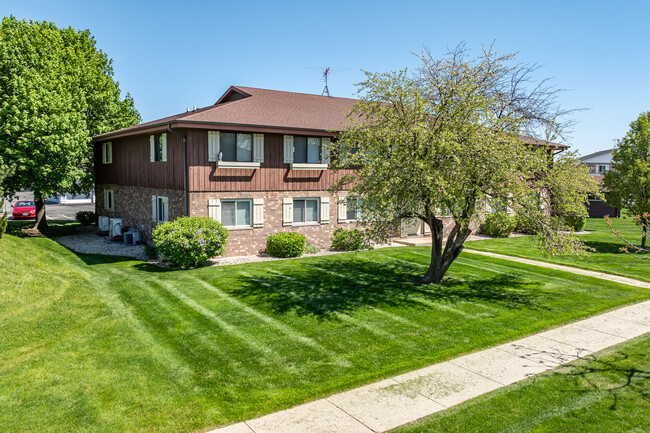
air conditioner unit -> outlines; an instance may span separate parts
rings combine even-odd
[[[104,232],[108,232],[109,230],[109,217],[105,216],[99,216],[98,219],[98,226],[100,231]]]
[[[122,236],[122,219],[120,218],[111,218],[109,221],[109,237],[117,237]]]
[[[131,228],[126,232],[123,233],[124,243],[126,245],[136,245],[140,240],[139,236],[139,232],[134,229]]]

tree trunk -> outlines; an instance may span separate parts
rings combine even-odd
[[[34,230],[42,231],[48,227],[46,217],[45,200],[41,193],[35,192],[34,194],[34,198],[36,213],[36,218],[35,223],[33,227]]]
[[[643,225],[643,232],[642,237],[641,248],[646,248],[647,231],[648,227],[647,225]]]
[[[421,283],[429,284],[430,283],[437,284],[441,283],[448,269],[453,262],[463,250],[463,244],[471,232],[469,228],[461,228],[457,223],[449,234],[443,253],[442,249],[443,227],[442,220],[435,219],[429,223],[431,228],[432,238],[432,249],[430,265],[425,275],[421,280]]]

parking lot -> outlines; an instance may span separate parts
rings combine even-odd
[[[95,211],[95,203],[68,203],[66,204],[46,204],[46,216],[48,220],[66,220],[73,221],[75,218],[75,214],[80,211]],[[29,192],[22,192],[17,194],[18,197],[11,201],[6,201],[1,211],[6,212],[9,217],[9,221],[13,219],[11,215],[11,205],[17,201],[22,200],[33,200],[33,193]]]

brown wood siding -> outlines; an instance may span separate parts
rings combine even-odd
[[[289,165],[284,163],[283,148],[283,134],[264,134],[264,161],[259,169],[232,169],[216,168],[216,162],[208,162],[208,131],[199,129],[186,129],[188,142],[189,192],[248,191],[320,191],[328,189],[344,172],[335,174],[328,170],[290,170]]]
[[[179,137],[167,132],[167,162],[150,162],[150,148],[149,135],[140,135],[111,140],[112,144],[113,163],[109,164],[102,164],[102,141],[94,144],[94,149],[96,184],[108,184],[127,185],[139,187],[157,188],[183,190],[183,166],[182,141]]]

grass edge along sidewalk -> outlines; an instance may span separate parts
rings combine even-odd
[[[447,361],[286,410],[213,431],[211,433],[289,433],[297,432],[326,433],[360,433],[383,432],[446,409],[483,394],[551,370],[599,351],[645,334],[650,331],[650,300],[630,306],[625,307],[524,338]]]

